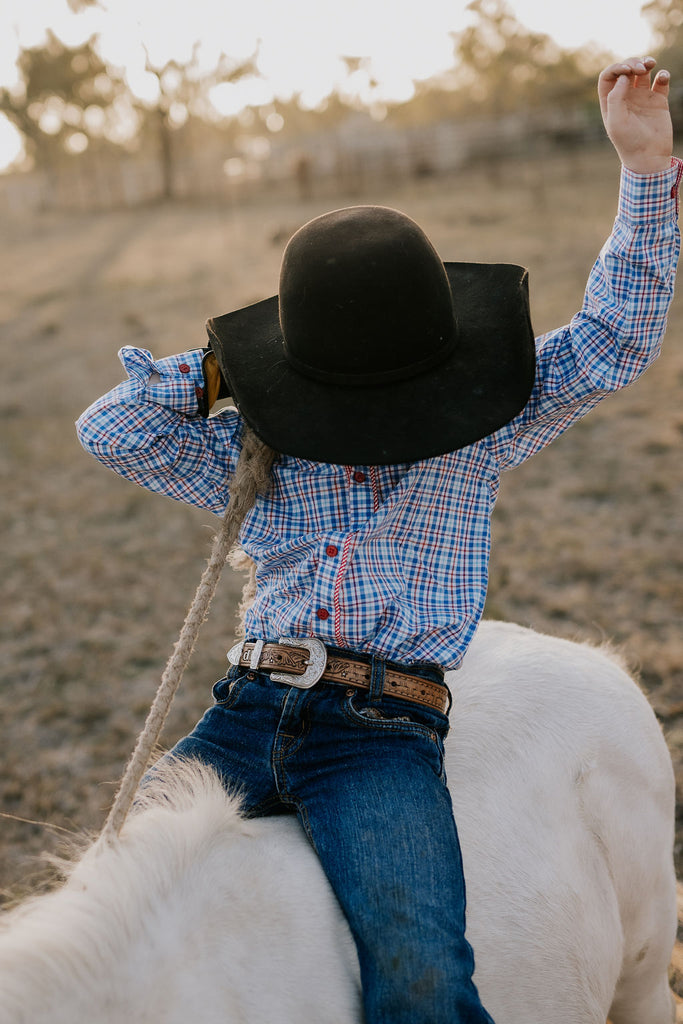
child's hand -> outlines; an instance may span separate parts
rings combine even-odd
[[[229,393],[214,353],[210,349],[206,349],[202,361],[202,370],[204,386],[198,399],[199,413],[206,418],[215,402],[220,398],[228,397]]]
[[[643,59],[633,58],[609,66],[601,73],[598,83],[598,91],[602,115],[606,130],[624,166],[637,173],[645,174],[664,170],[670,166],[673,144],[673,134],[668,102],[669,76],[668,71],[659,71],[651,85],[651,72],[655,64],[654,58],[648,57]]]

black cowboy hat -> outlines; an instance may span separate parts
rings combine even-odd
[[[246,422],[263,441],[280,452],[315,461],[365,465],[415,461],[461,448],[497,430],[522,410],[528,400],[534,377],[534,338],[529,315],[527,271],[520,267],[502,264],[443,263],[423,231],[406,215],[385,207],[365,206],[337,210],[310,221],[291,237],[283,256],[279,295],[207,321],[210,344],[230,394]]]

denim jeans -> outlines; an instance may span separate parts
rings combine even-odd
[[[235,667],[213,687],[214,703],[189,736],[179,742],[169,756],[195,757],[215,768],[229,788],[239,790],[249,816],[296,812],[344,911],[358,948],[366,1024],[492,1024],[473,983],[474,957],[465,936],[465,892],[460,849],[443,767],[443,741],[449,727],[446,714],[382,694],[383,661],[373,658],[371,691],[363,692],[332,683],[319,682],[308,691],[272,681],[268,673]],[[427,678],[441,679],[432,669],[422,669]],[[392,666],[413,673],[416,667]]]

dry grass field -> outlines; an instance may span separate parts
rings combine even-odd
[[[0,387],[2,494],[0,701],[0,792],[3,812],[76,832],[100,826],[207,557],[214,526],[209,515],[144,492],[103,469],[80,450],[72,424],[84,407],[123,376],[115,354],[122,344],[141,344],[160,356],[204,344],[204,319],[275,292],[282,242],[305,220],[333,206],[365,201],[397,206],[420,221],[445,259],[519,262],[530,267],[533,316],[537,332],[565,323],[580,303],[586,275],[614,219],[618,177],[616,157],[603,151],[532,165],[512,163],[492,178],[477,172],[351,196],[307,200],[266,198],[246,204],[154,206],[118,212],[69,216],[53,213],[5,224],[0,234],[0,318],[3,323]],[[682,462],[683,304],[674,303],[665,355],[636,386],[608,401],[546,451],[505,479],[496,512],[488,614],[563,636],[619,645],[640,677],[667,735],[679,782],[683,786],[683,489]],[[168,745],[192,726],[208,701],[210,684],[223,673],[241,580],[227,571],[164,733]],[[59,842],[59,830],[6,817],[0,824],[0,888],[15,895],[46,872],[34,856]],[[683,819],[679,821],[677,855],[683,867]]]

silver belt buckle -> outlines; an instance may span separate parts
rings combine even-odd
[[[299,688],[308,689],[315,685],[321,678],[325,669],[327,661],[327,651],[323,642],[316,638],[305,638],[305,639],[282,637],[277,641],[283,645],[305,649],[309,656],[309,663],[302,676],[281,671],[270,670],[270,677],[275,681]],[[245,641],[241,641],[228,651],[228,661],[234,665],[239,665]],[[250,665],[251,669],[257,669],[264,642],[257,640],[250,659]]]
[[[325,669],[327,661],[327,650],[323,642],[316,638],[308,638],[302,639],[281,637],[278,642],[283,645],[306,649],[309,656],[309,663],[303,675],[296,675],[281,671],[270,671],[271,679],[299,688],[308,689],[315,685],[321,678]]]

